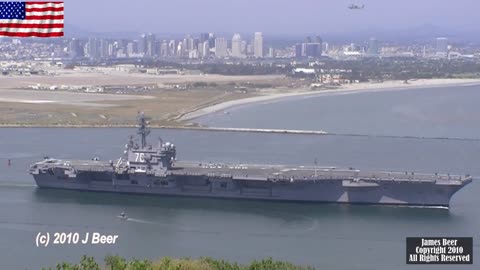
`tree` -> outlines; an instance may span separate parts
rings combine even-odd
[[[104,260],[108,269],[111,270],[125,270],[127,265],[125,258],[118,256],[111,255],[107,255]]]

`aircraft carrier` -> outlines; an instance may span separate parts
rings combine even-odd
[[[130,136],[122,157],[117,160],[102,161],[97,158],[90,160],[63,160],[45,157],[43,161],[31,165],[29,172],[34,178],[38,187],[90,191],[147,194],[162,196],[188,196],[218,198],[270,200],[275,201],[320,202],[362,204],[380,204],[448,207],[453,194],[472,181],[472,177],[468,175],[428,174],[382,171],[365,171],[314,166],[297,166],[246,164],[227,164],[177,161],[175,145],[160,139],[153,145],[147,144],[147,137],[150,132],[148,118],[142,113],[137,117],[138,125],[139,144]]]

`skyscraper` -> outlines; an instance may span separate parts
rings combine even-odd
[[[262,32],[255,32],[254,37],[254,56],[258,58],[263,58],[263,36]]]
[[[138,52],[144,56],[147,50],[147,39],[146,34],[142,34],[139,40],[138,48]]]
[[[215,55],[218,57],[226,57],[227,55],[227,41],[226,39],[222,37],[219,37],[215,39]]]
[[[71,58],[80,58],[84,56],[83,50],[81,44],[81,43],[78,39],[74,38],[72,38],[69,44],[68,50]]]
[[[313,41],[311,37],[306,37],[304,43],[300,43],[295,45],[295,57],[298,58],[304,57],[313,58],[317,58],[321,57],[322,53],[322,44],[323,42],[320,36],[316,36],[314,40]]]
[[[202,56],[203,58],[207,58],[210,54],[210,52],[209,41],[207,40],[202,43]]]
[[[303,52],[305,57],[317,58],[321,56],[321,50],[322,52],[321,44],[319,43],[305,43],[304,46],[304,50]]]
[[[98,59],[100,56],[100,49],[99,40],[95,38],[89,38],[88,40],[88,44],[87,49],[88,57],[92,60]]]
[[[321,37],[317,35],[315,38],[315,44],[316,42],[319,46],[317,47],[317,51],[316,53],[317,57],[321,57],[323,49],[322,45],[323,41]]]
[[[163,41],[160,46],[160,56],[163,57],[167,57],[169,55],[169,51],[168,44],[166,40],[163,40]]]
[[[236,35],[235,33],[232,39],[232,56],[238,58],[243,57],[242,52],[242,40],[240,34],[237,33]]]
[[[274,48],[269,47],[271,48],[269,48],[268,57],[273,58],[275,58],[275,52]]]
[[[371,56],[377,56],[379,53],[379,48],[378,41],[374,38],[370,38],[367,51],[367,54]]]
[[[145,45],[144,50],[145,48],[144,55],[144,56],[149,57],[154,57],[156,54],[156,48],[155,35],[150,33],[146,35],[144,39],[145,41]]]
[[[209,43],[209,47],[212,48],[216,47],[215,46],[215,34],[213,33],[209,33],[208,39]]]
[[[301,58],[303,55],[302,50],[303,52],[302,45],[303,44],[298,43],[300,44],[296,44],[295,47],[295,57],[297,58]]]
[[[134,57],[138,52],[138,44],[136,40],[132,41],[134,42],[130,42],[127,44],[126,53],[128,57]]]
[[[107,40],[103,39],[100,39],[99,42],[99,55],[97,55],[101,58],[109,57],[113,56],[113,50],[109,51],[109,45],[110,45]]]
[[[169,51],[169,55],[175,55],[176,53],[176,41],[172,39],[172,40],[169,41],[168,47]]]
[[[187,35],[187,36],[184,40],[185,49],[188,51],[190,51],[194,49],[194,39],[189,35]]]

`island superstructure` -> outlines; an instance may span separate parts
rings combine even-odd
[[[363,204],[382,204],[448,207],[453,194],[472,181],[472,175],[431,174],[382,171],[362,171],[350,168],[344,169],[330,167],[247,164],[228,164],[178,161],[176,157],[176,146],[169,142],[164,142],[160,139],[153,145],[147,143],[149,118],[142,113],[138,117],[138,126],[139,144],[130,136],[122,157],[117,160],[102,161],[95,158],[91,160],[62,160],[47,157],[43,160],[32,165],[29,170],[39,188],[51,188],[106,192],[146,194],[162,196],[187,196],[236,199],[250,199],[280,201],[321,202]]]

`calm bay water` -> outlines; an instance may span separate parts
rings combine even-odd
[[[442,87],[392,91],[361,93],[349,93],[312,97],[300,97],[285,99],[272,103],[247,105],[228,109],[228,115],[221,111],[198,119],[199,123],[210,126],[231,127],[261,128],[323,130],[331,133],[400,136],[451,137],[460,138],[480,138],[480,112],[478,108],[478,102],[480,98],[480,85],[469,85],[471,86]]]
[[[478,209],[480,202],[480,183],[476,181],[453,196],[451,210],[347,205],[279,203],[183,198],[169,198],[36,189],[31,176],[26,173],[28,165],[47,155],[59,158],[91,158],[95,156],[108,160],[119,158],[131,129],[79,129],[8,128],[0,130],[0,253],[1,269],[39,269],[43,266],[52,266],[59,261],[78,261],[81,255],[87,254],[102,258],[108,253],[140,258],[155,258],[163,256],[208,256],[244,262],[268,256],[325,269],[423,269],[432,267],[418,267],[405,264],[405,236],[474,236],[475,255],[478,259],[480,216]],[[179,159],[224,162],[299,164],[313,164],[315,157],[321,165],[423,172],[465,173],[480,176],[480,140],[453,140],[349,136],[327,136],[208,132],[173,130],[153,130],[151,140],[159,136],[177,144]],[[402,130],[402,135],[427,136],[451,136],[463,138],[480,138],[480,130],[475,120],[480,114],[480,110],[472,104],[477,94],[474,87],[462,87],[452,96],[442,89],[421,90],[414,96],[412,91],[362,94],[305,99],[232,109],[229,115],[208,116],[200,121],[222,126],[266,127],[311,129],[315,128],[347,133],[392,135],[395,129]],[[78,245],[35,248],[35,236],[39,232],[98,232],[119,235],[118,243],[110,246],[88,246]],[[399,116],[391,106],[417,112],[428,91],[445,94],[432,95],[431,108],[414,119],[406,114]],[[320,117],[329,121],[321,121],[317,118],[335,108],[326,110],[326,104],[349,101],[349,106],[338,106],[338,113]],[[442,111],[442,115],[456,115],[464,121],[448,123],[433,112]],[[305,103],[320,104],[302,117],[295,108],[307,108]],[[367,127],[358,122],[373,115],[377,118]],[[115,217],[124,210],[132,220],[122,221]],[[434,267],[441,269],[477,269],[473,266],[453,267]],[[451,100],[451,112],[442,105],[450,103],[443,99]],[[364,106],[365,116],[355,106]],[[353,106],[355,99],[366,104]],[[251,119],[252,125],[245,125],[244,119]],[[7,159],[12,159],[12,166],[7,166]],[[438,130],[433,122],[442,124]],[[353,109],[352,116],[347,111]]]

